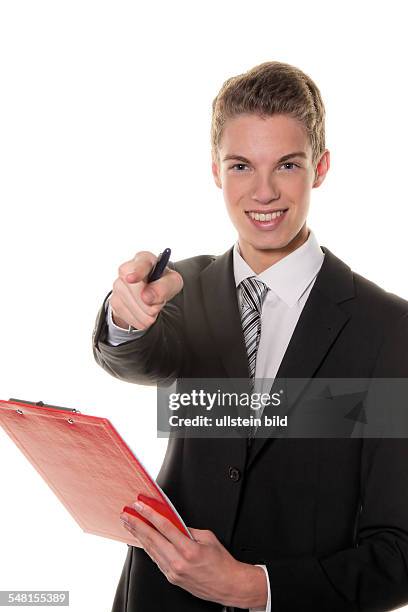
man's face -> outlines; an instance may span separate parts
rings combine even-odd
[[[216,185],[222,189],[228,212],[232,222],[238,231],[241,254],[254,271],[259,273],[298,247],[307,239],[308,233],[306,222],[309,206],[311,189],[321,184],[329,167],[329,150],[324,152],[315,168],[312,162],[312,150],[308,136],[301,123],[288,115],[274,115],[263,118],[255,114],[242,114],[226,121],[219,148],[219,163],[213,162],[212,169]]]

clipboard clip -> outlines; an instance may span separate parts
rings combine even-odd
[[[80,411],[74,408],[71,408],[54,405],[46,404],[42,401],[35,402],[14,398],[10,398],[9,401],[12,402],[31,405],[34,406],[50,408],[68,411],[75,414],[80,414]]]

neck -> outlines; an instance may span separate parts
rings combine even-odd
[[[239,250],[241,255],[246,262],[256,274],[260,274],[265,270],[272,266],[298,248],[308,239],[310,231],[305,224],[295,238],[283,248],[271,249],[259,249],[239,239]]]

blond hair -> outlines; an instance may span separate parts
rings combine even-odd
[[[314,167],[325,149],[325,109],[319,89],[309,76],[296,67],[288,64],[276,61],[268,61],[260,64],[242,74],[230,78],[225,81],[212,104],[211,141],[212,156],[214,161],[218,160],[218,150],[226,121],[231,118],[243,113],[252,113],[262,116],[268,116],[276,114],[285,114],[297,119],[302,123],[309,137],[312,150],[312,157]]]

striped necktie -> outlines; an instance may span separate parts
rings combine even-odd
[[[241,288],[241,318],[248,358],[249,372],[253,387],[254,382],[257,352],[261,333],[261,314],[263,301],[269,288],[261,281],[254,277],[245,278],[240,284]]]

